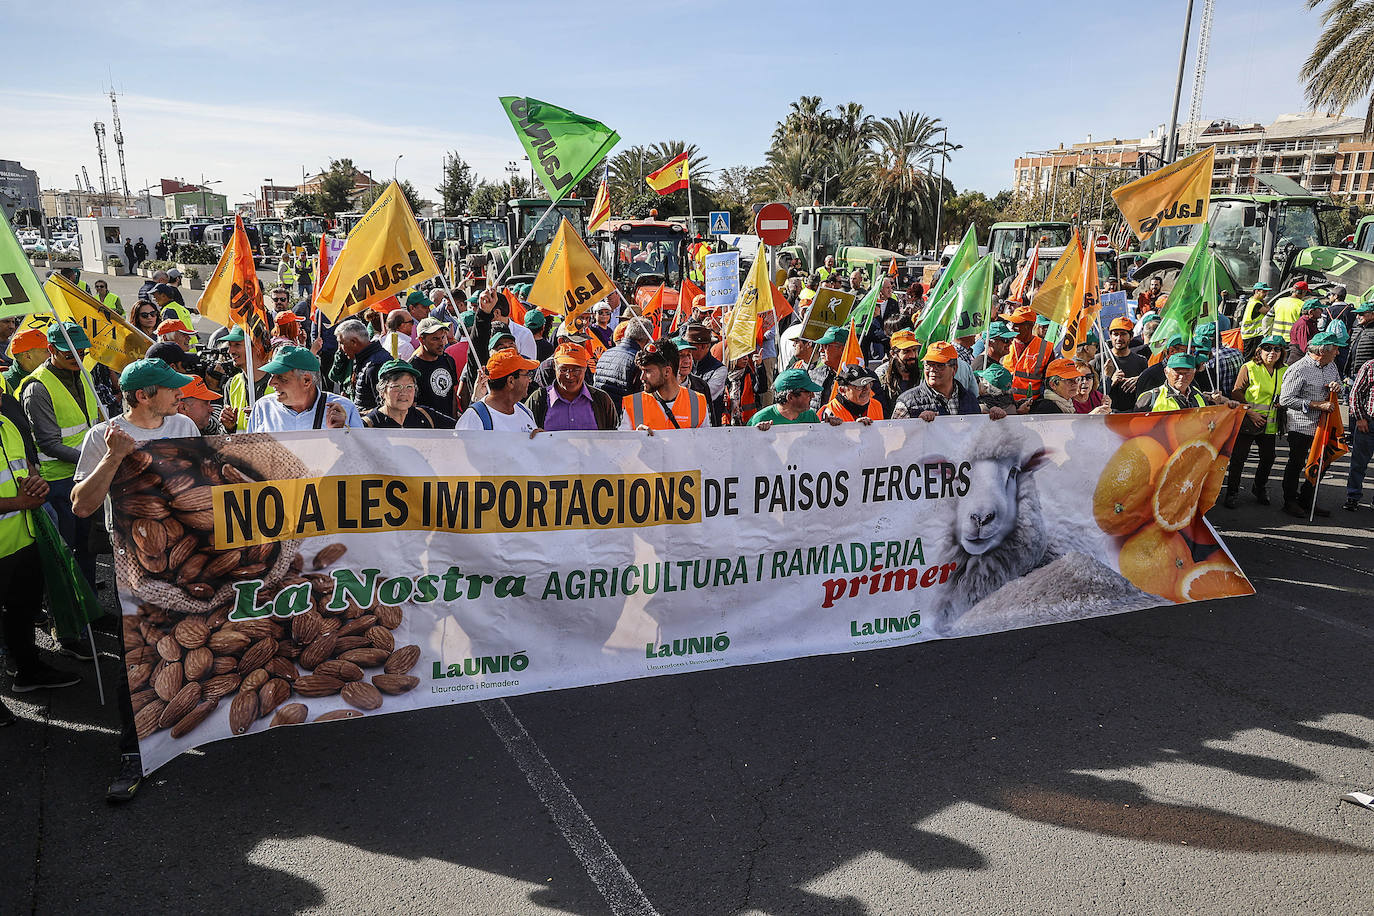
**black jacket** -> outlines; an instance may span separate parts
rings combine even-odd
[[[378,375],[381,366],[392,358],[378,341],[373,340],[354,358],[350,388],[350,397],[361,412],[379,406]]]

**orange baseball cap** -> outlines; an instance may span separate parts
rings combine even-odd
[[[181,332],[189,334],[193,333],[192,329],[186,326],[184,322],[179,319],[166,319],[157,326],[155,333],[161,335],[176,332]]]
[[[891,349],[906,349],[917,347],[919,343],[912,330],[903,329],[895,332],[891,335],[890,342]]]
[[[1075,379],[1089,374],[1089,370],[1079,365],[1073,360],[1061,358],[1050,362],[1046,369],[1045,374],[1047,378],[1068,379]]]
[[[13,356],[34,349],[46,349],[49,344],[45,333],[41,328],[29,328],[14,335],[10,342],[10,351]]]
[[[614,329],[612,333],[613,337],[613,342],[618,343],[622,340],[627,332],[630,323],[622,321]]]
[[[587,367],[589,360],[589,355],[584,347],[578,344],[566,343],[558,346],[553,357],[555,366],[572,365]]]
[[[489,378],[496,379],[503,378],[517,371],[538,369],[539,365],[537,361],[524,358],[513,347],[493,352],[486,363],[486,371]]]
[[[958,359],[958,353],[955,347],[947,342],[933,342],[928,347],[923,358],[925,362],[948,363]]]
[[[1036,320],[1038,313],[1032,308],[1028,306],[1021,306],[1007,313],[1002,313],[1000,317],[1006,320],[1012,324],[1019,324],[1033,322]]]
[[[292,312],[283,312],[276,315],[274,321],[277,326],[281,326],[289,324],[299,324],[299,317]]]
[[[1129,318],[1123,317],[1118,317],[1110,324],[1109,331],[1124,330],[1134,333],[1134,324]]]
[[[401,302],[397,297],[392,296],[372,305],[371,307],[373,311],[379,314],[387,314],[401,307]]]
[[[215,393],[208,388],[200,375],[191,375],[192,381],[181,388],[180,393],[183,398],[195,398],[207,401],[216,401],[220,399],[221,395]]]

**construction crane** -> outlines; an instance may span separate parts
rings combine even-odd
[[[1201,106],[1205,83],[1210,41],[1210,34],[1213,15],[1213,0],[1204,0],[1194,68],[1194,76],[1189,114],[1190,133],[1186,149],[1187,154],[1194,153],[1202,129],[1200,122],[1201,114]]]
[[[88,193],[93,195],[96,193],[86,168],[83,164],[81,167],[81,174],[84,179],[85,186]]]
[[[94,128],[97,144],[98,157],[102,182],[102,194],[107,195],[110,193],[108,163],[105,144],[105,138],[106,128],[103,122],[95,121]]]
[[[116,145],[121,176],[121,182],[124,196],[128,198],[130,194],[125,167],[124,140],[117,106],[116,93],[112,88],[110,95],[113,117],[113,138]]]

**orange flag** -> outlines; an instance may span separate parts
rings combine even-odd
[[[794,310],[786,297],[775,284],[770,284],[770,290],[773,306],[773,311],[778,321],[780,321],[785,317],[792,314]]]
[[[1027,293],[1035,275],[1038,265],[1039,244],[1037,243],[1024,269],[1015,278],[1011,287],[1009,300],[1023,305]]]
[[[864,367],[864,362],[857,335],[855,331],[854,322],[851,320],[844,350],[841,359],[841,365],[854,365]]]
[[[313,318],[317,315],[318,309],[316,303],[319,297],[319,293],[329,269],[328,252],[328,234],[322,234],[320,239],[319,254],[311,296],[311,317]]]
[[[1344,428],[1340,413],[1338,392],[1331,392],[1329,398],[1333,409],[1323,414],[1318,426],[1307,457],[1304,475],[1309,482],[1316,486],[1324,473],[1350,449],[1341,440],[1344,435]]]
[[[894,257],[890,262],[887,276],[895,278],[897,275],[897,263]]]
[[[511,309],[511,321],[523,324],[527,309],[511,289],[505,288],[503,293]]]
[[[199,311],[212,320],[226,327],[239,326],[256,335],[265,346],[269,345],[272,330],[264,306],[262,285],[258,279],[251,249],[240,215],[236,214],[234,232],[206,285],[198,305]]]
[[[1074,309],[1068,322],[1064,325],[1061,351],[1064,358],[1073,359],[1079,346],[1095,323],[1101,306],[1098,291],[1098,277],[1094,244],[1084,245],[1081,268],[1074,289]]]
[[[703,292],[690,278],[683,277],[677,308],[669,333],[673,333],[691,316],[693,304],[698,296],[704,296]]]
[[[640,317],[652,320],[654,325],[654,336],[656,340],[661,334],[661,326],[663,298],[666,284],[661,284],[650,300],[645,306]]]

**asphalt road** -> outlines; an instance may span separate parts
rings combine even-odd
[[[1251,503],[1210,514],[1255,584],[1257,596],[917,646],[659,678],[275,733],[215,744],[159,769],[129,807],[108,808],[102,794],[115,766],[115,710],[98,706],[94,684],[5,700],[24,718],[0,733],[2,913],[214,911],[493,914],[560,913],[766,914],[1044,913],[1371,913],[1374,813],[1338,801],[1343,792],[1374,787],[1374,685],[1368,675],[1374,639],[1374,509],[1342,513],[1338,484],[1322,489],[1335,517],[1308,525]],[[100,634],[105,674],[115,676],[114,637]]]

